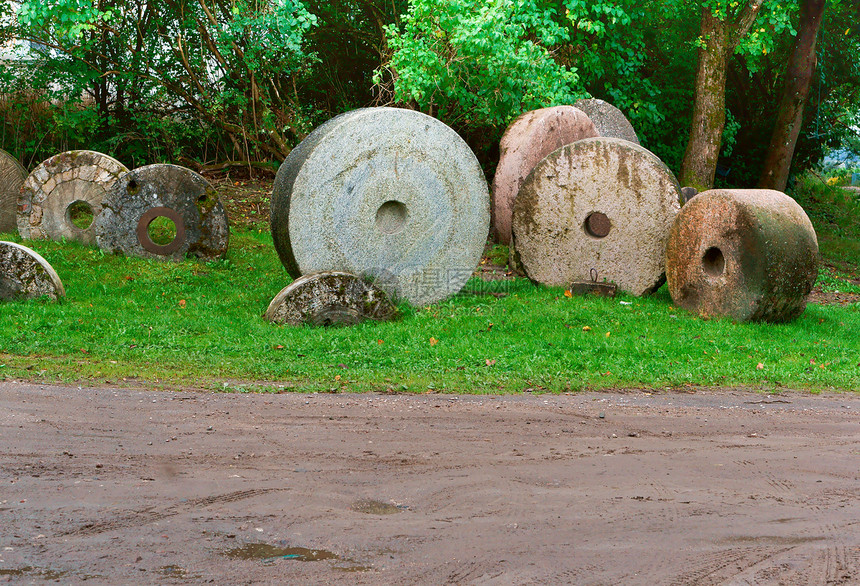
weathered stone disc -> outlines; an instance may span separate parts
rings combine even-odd
[[[638,138],[632,125],[623,113],[617,108],[604,100],[592,98],[578,101],[573,105],[586,113],[596,128],[599,136],[604,137],[620,138],[640,145]]]
[[[324,272],[302,276],[286,287],[272,300],[265,314],[266,319],[274,323],[293,325],[307,324],[317,326],[344,325],[353,325],[366,320],[385,321],[393,319],[397,313],[387,294],[380,288],[355,275],[341,272]]]
[[[128,171],[126,167],[111,157],[94,151],[81,150],[65,152],[54,156],[41,163],[27,178],[22,186],[18,200],[17,226],[22,238],[35,240],[44,239],[60,240],[64,238],[90,244],[96,243],[93,226],[101,211],[104,195],[118,178]],[[73,221],[79,212],[86,220],[81,228]]]
[[[4,150],[0,150],[0,233],[11,232],[17,232],[17,206],[20,190],[27,176],[27,172],[15,158]]]
[[[216,191],[204,177],[189,169],[171,164],[156,164],[138,168],[122,176],[105,197],[102,214],[98,217],[95,227],[97,242],[101,250],[152,259],[181,260],[190,254],[207,261],[222,257],[227,251],[229,233],[227,217]],[[162,243],[152,237],[151,224],[158,220],[172,229]]]
[[[666,270],[669,292],[676,305],[700,314],[729,316],[738,321],[763,321],[780,322],[794,319],[804,311],[806,300],[818,276],[818,245],[814,228],[802,208],[789,196],[774,190],[721,190],[702,191],[685,204],[672,227],[666,251]]]
[[[357,110],[336,117],[315,130],[284,161],[275,180],[272,199],[272,229],[274,244],[284,265],[294,278],[314,272],[339,271],[378,278],[378,284],[390,295],[420,305],[435,302],[459,291],[474,271],[480,259],[489,229],[489,196],[486,182],[474,153],[452,129],[435,119],[415,111],[383,107]]]
[[[0,301],[5,301],[34,298],[46,296],[56,301],[65,296],[64,288],[58,275],[48,262],[32,249],[10,242],[0,241]]]
[[[669,230],[680,207],[680,187],[669,169],[652,152],[625,140],[613,138],[589,138],[563,147],[544,158],[526,179],[515,202],[513,216],[513,243],[516,259],[529,278],[539,283],[554,286],[566,286],[575,281],[591,281],[594,268],[599,282],[613,282],[622,290],[638,295],[651,292],[662,284],[664,269],[664,252]]]
[[[501,244],[509,244],[511,233],[511,220],[513,205],[522,183],[537,163],[546,156],[557,149],[581,139],[600,136],[593,123],[584,112],[572,106],[559,106],[530,111],[517,118],[507,129],[500,142],[500,158],[493,181],[492,192],[493,199],[492,216],[496,237]]]

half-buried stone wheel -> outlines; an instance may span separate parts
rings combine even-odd
[[[459,291],[469,278],[479,262],[489,230],[489,196],[486,182],[475,155],[453,130],[435,119],[414,111],[384,107],[361,109],[341,115],[320,126],[292,151],[279,169],[273,189],[271,222],[274,243],[282,262],[292,277],[323,271],[341,271],[376,279],[377,284],[393,297],[404,298],[416,306],[435,302]]]
[[[802,314],[818,273],[818,245],[814,228],[802,208],[789,196],[773,190],[710,190],[697,195],[684,205],[671,230],[666,252],[666,272],[670,295],[676,305],[700,314],[729,316],[738,321],[788,321]]]
[[[591,281],[595,272],[599,281],[614,282],[620,289],[638,296],[651,292],[662,284],[664,272],[664,253],[670,227],[680,208],[680,187],[669,169],[651,152],[626,140],[611,138],[589,138],[573,143],[553,152],[536,165],[523,184],[514,206],[512,227],[515,259],[532,281],[551,286],[564,286],[576,281]]]
[[[5,151],[0,150],[0,233],[11,232],[17,233],[17,205],[21,188],[27,176],[27,172],[14,157]]]
[[[48,262],[36,252],[31,249],[12,242],[0,242],[0,301],[9,301],[23,299],[36,298],[44,296],[56,301],[65,295],[64,288],[58,275]]]
[[[492,213],[493,225],[498,241],[503,244],[509,244],[511,236],[511,220],[513,204],[524,180],[537,163],[550,153],[561,147],[582,139],[599,136],[595,126],[586,114],[577,108],[570,106],[559,106],[530,111],[517,118],[507,129],[500,143],[500,158],[493,181],[492,191],[493,201]]]
[[[21,238],[30,239],[76,240],[88,244],[96,244],[94,224],[100,213],[105,195],[117,179],[128,171],[126,167],[111,157],[94,151],[80,150],[66,152],[53,156],[36,167],[23,183],[18,201],[17,225]]]
[[[97,243],[102,250],[150,259],[181,260],[188,254],[209,261],[222,257],[227,251],[229,233],[227,217],[216,191],[205,178],[187,168],[166,164],[157,164],[139,168],[129,172],[117,181],[104,200],[102,212],[95,224]]]

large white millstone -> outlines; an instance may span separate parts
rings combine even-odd
[[[17,232],[17,211],[18,197],[22,186],[27,176],[27,172],[19,162],[12,155],[0,149],[0,233],[7,232]]]
[[[279,170],[273,189],[271,218],[274,243],[283,264],[294,278],[315,272],[340,271],[370,277],[390,295],[420,305],[436,302],[458,292],[469,278],[479,262],[489,230],[489,194],[487,184],[474,153],[452,129],[432,117],[410,110],[383,107],[356,110],[333,118],[315,130],[288,156]]]
[[[651,152],[626,140],[602,137],[585,139],[558,149],[539,162],[524,183],[514,205],[513,222],[513,242],[515,258],[530,279],[549,286],[566,286],[575,281],[591,281],[595,270],[599,281],[613,282],[622,290],[639,296],[651,292],[662,284],[665,264],[664,251],[671,226],[680,209],[680,187],[670,170]]]

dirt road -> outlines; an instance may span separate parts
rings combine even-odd
[[[650,394],[640,392],[510,397],[323,395],[249,395],[73,388],[0,381],[0,582],[211,583],[716,584],[860,584],[860,395],[768,395],[738,391]]]

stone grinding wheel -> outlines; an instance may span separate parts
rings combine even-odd
[[[664,253],[669,230],[680,208],[680,187],[669,169],[651,152],[628,141],[614,138],[589,138],[563,147],[544,158],[527,177],[514,205],[512,226],[514,258],[532,281],[551,286],[567,286],[576,281],[592,281],[592,269],[596,270],[598,281],[614,282],[620,289],[636,295],[651,293],[663,283]]]
[[[781,322],[793,319],[802,313],[818,273],[818,245],[814,228],[802,208],[789,196],[774,190],[720,190],[701,192],[685,204],[672,227],[666,251],[666,269],[669,292],[676,305],[700,314],[729,316],[738,321],[760,321]]]
[[[22,238],[35,240],[44,239],[60,240],[64,238],[94,245],[96,241],[94,225],[101,211],[105,194],[119,177],[129,170],[112,157],[92,151],[80,150],[61,153],[42,162],[26,179],[21,189],[18,201],[17,226]],[[73,222],[79,212],[85,220],[81,228]]]
[[[153,164],[130,171],[119,179],[105,197],[102,214],[97,219],[95,229],[98,246],[105,251],[152,259],[183,260],[188,253],[208,262],[223,257],[227,250],[229,234],[227,217],[216,191],[204,177],[189,169],[171,164]],[[173,228],[162,243],[153,238],[150,225],[160,218],[165,218]]]
[[[489,230],[489,195],[486,181],[474,153],[453,130],[436,119],[411,110],[383,107],[356,110],[333,118],[315,130],[288,156],[279,170],[273,188],[271,217],[273,240],[282,262],[293,278],[314,272],[339,271],[377,278],[377,284],[393,297],[405,299],[414,305],[429,304],[459,292],[479,263]]]
[[[591,98],[579,100],[573,105],[585,113],[592,120],[600,137],[619,138],[632,142],[639,145],[639,140],[632,125],[623,113],[617,108],[604,100]]]
[[[514,202],[524,180],[538,162],[552,152],[565,145],[587,138],[600,136],[595,126],[584,112],[572,106],[559,106],[530,111],[517,118],[507,129],[500,142],[500,157],[492,185],[492,220],[497,240],[503,244],[509,244],[511,236],[511,216]]]
[[[23,166],[11,155],[5,151],[0,150],[0,233],[12,232],[17,233],[17,211],[18,199],[22,185],[27,177],[27,173]]]
[[[48,262],[36,252],[31,249],[12,242],[0,242],[0,301],[8,301],[22,299],[36,298],[46,296],[56,301],[65,296],[64,288],[58,275]]]
[[[266,320],[279,324],[299,325],[306,324],[317,326],[344,325],[353,325],[367,320],[386,321],[393,319],[397,313],[387,294],[380,288],[352,274],[340,272],[322,272],[303,276],[293,282],[278,293],[269,305],[265,315]]]

